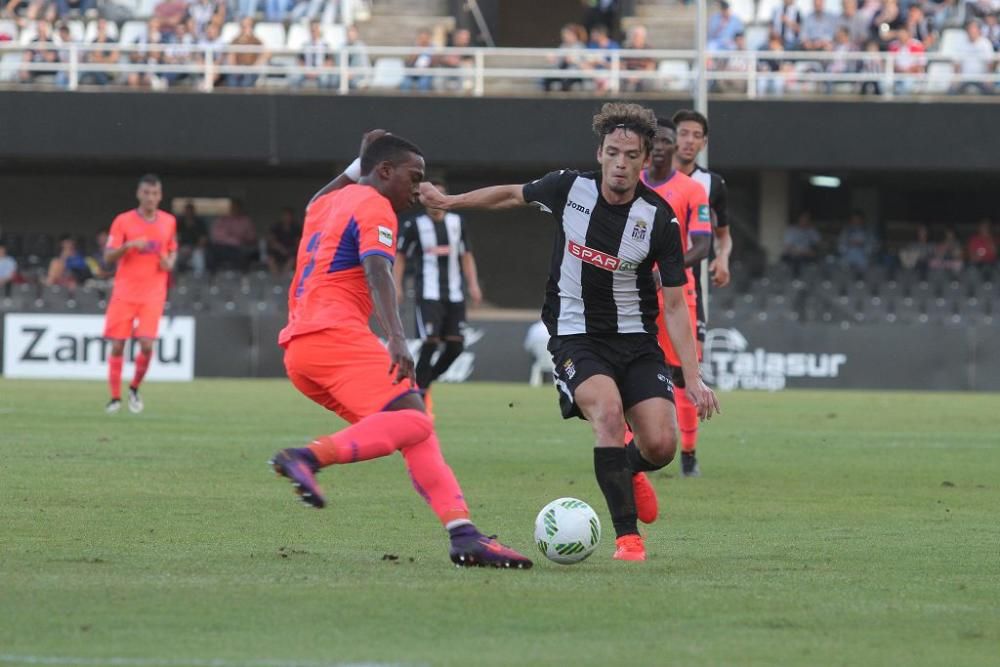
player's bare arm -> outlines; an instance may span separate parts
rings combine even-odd
[[[362,260],[368,287],[372,300],[375,314],[380,327],[388,339],[388,351],[392,362],[389,371],[390,375],[394,374],[394,384],[408,379],[415,384],[415,363],[408,349],[403,328],[398,311],[396,292],[396,284],[390,260],[380,255],[369,255]]]
[[[404,287],[404,279],[406,263],[405,255],[401,252],[398,252],[393,266],[393,273],[396,293],[397,295],[397,304],[402,304],[405,298]]]
[[[478,280],[477,268],[474,256],[471,252],[466,252],[461,256],[462,267],[464,275],[468,288],[469,295],[471,302],[474,306],[480,305],[483,297]]]
[[[502,210],[526,205],[523,195],[523,185],[506,185],[486,187],[461,194],[446,195],[428,181],[420,184],[420,201],[424,206],[446,210],[473,209]]]
[[[711,236],[707,234],[694,234],[690,236],[690,247],[684,255],[684,263],[685,267],[691,267],[708,257],[711,243]]]
[[[348,173],[352,169],[350,167],[317,192],[310,200],[309,205],[318,198],[337,190],[357,182],[357,177]],[[375,129],[364,134],[359,152],[359,161],[361,155],[363,155],[368,145],[369,145],[378,138],[390,133],[388,131],[380,129]]]
[[[696,345],[692,331],[687,307],[684,297],[682,287],[664,287],[663,291],[664,301],[664,318],[668,335],[680,360],[685,383],[685,390],[692,403],[697,407],[699,418],[703,420],[711,418],[713,414],[720,411],[719,402],[713,391],[703,383],[697,358]]]
[[[172,271],[175,265],[177,257],[176,250],[160,257],[160,266],[161,270],[168,272]]]
[[[718,287],[725,287],[730,281],[730,276],[729,263],[732,251],[732,237],[728,226],[722,227],[713,226],[716,257],[710,264],[709,268],[713,279],[713,283]]]

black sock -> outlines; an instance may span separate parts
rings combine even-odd
[[[417,386],[421,388],[426,388],[430,383],[432,379],[432,373],[431,360],[438,347],[438,343],[429,343],[425,342],[421,348],[415,371],[416,376]]]
[[[606,499],[617,537],[629,534],[638,534],[637,523],[637,515],[632,484],[632,472],[629,467],[624,448],[618,447],[595,447],[594,452],[594,464],[597,481]]]
[[[633,473],[654,471],[662,469],[665,466],[659,466],[649,462],[642,455],[633,438],[625,447],[626,458],[630,469]]]
[[[432,382],[445,373],[452,364],[461,354],[464,348],[464,343],[461,341],[446,341],[444,348],[438,358],[435,362],[430,374],[430,382]]]

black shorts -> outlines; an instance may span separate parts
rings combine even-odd
[[[548,348],[553,358],[554,368],[553,372],[554,384],[559,393],[560,409],[565,420],[574,417],[584,418],[573,398],[577,387],[587,379],[596,375],[606,375],[614,380],[620,393],[625,410],[649,398],[661,397],[673,401],[673,386],[663,353],[655,336],[644,334],[621,334],[605,336],[579,335],[551,337]]]
[[[418,335],[421,339],[434,338],[442,339],[447,338],[464,338],[464,331],[466,327],[466,309],[465,302],[451,302],[420,299],[417,303],[416,314],[416,328]]]

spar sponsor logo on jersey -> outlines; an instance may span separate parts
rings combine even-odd
[[[842,367],[847,364],[849,358],[845,354],[833,353],[774,352],[760,348],[750,349],[747,339],[736,329],[712,329],[707,332],[704,347],[704,360],[703,371],[706,381],[723,390],[750,389],[777,391],[785,388],[790,379],[801,378],[837,378]]]
[[[103,337],[104,317],[100,315],[9,314],[4,317],[3,359],[3,376],[13,378],[84,379],[106,379],[110,344]],[[165,317],[160,321],[159,336],[154,345],[154,356],[147,376],[148,380],[189,381],[194,375],[195,320],[191,317]],[[134,360],[139,352],[138,342],[133,340],[126,344],[124,378],[130,378],[134,371]]]
[[[611,272],[618,271],[635,271],[637,267],[636,263],[630,262],[622,259],[614,255],[593,249],[575,242],[569,239],[567,247],[569,254],[585,262]]]

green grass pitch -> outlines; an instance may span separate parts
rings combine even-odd
[[[647,530],[648,563],[614,563],[611,523],[592,474],[591,437],[586,423],[559,419],[553,389],[493,384],[439,385],[435,392],[438,432],[482,529],[539,558],[530,572],[455,569],[447,559],[445,533],[410,486],[400,457],[327,470],[320,475],[331,504],[322,512],[303,507],[264,464],[273,451],[340,428],[341,422],[300,396],[284,381],[203,381],[145,387],[146,413],[104,416],[102,383],[0,381],[0,664],[275,667],[363,664],[430,665],[997,665],[1000,655],[1000,400],[997,395],[817,392],[723,394],[723,415],[703,427],[700,450],[703,478],[678,480],[676,464],[654,475],[664,517]],[[580,497],[598,509],[605,529],[602,544],[589,561],[562,567],[541,558],[531,543],[534,517],[543,504],[562,495]]]

